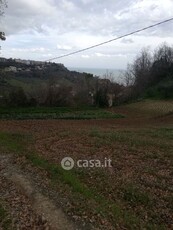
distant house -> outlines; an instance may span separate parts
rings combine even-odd
[[[30,65],[30,61],[28,60],[15,59],[15,62],[24,64],[29,65]]]
[[[0,57],[0,62],[6,62],[6,58],[4,58]]]
[[[17,68],[14,66],[10,66],[4,69],[6,70],[4,71],[9,72],[17,72]]]

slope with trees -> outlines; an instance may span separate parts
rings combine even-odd
[[[25,94],[28,101],[24,99],[23,104],[26,105],[34,105],[57,106],[91,105],[101,107],[109,107],[113,105],[115,97],[120,90],[122,86],[114,82],[110,76],[108,76],[112,74],[107,74],[104,79],[100,79],[100,78],[91,74],[85,73],[81,73],[74,71],[69,71],[63,64],[44,62],[40,62],[28,60],[10,59],[0,58],[0,69],[1,67],[0,80],[1,104],[8,105],[13,105],[21,105],[20,97],[18,101],[17,99],[20,95]],[[12,100],[11,95],[15,95],[16,101]],[[21,98],[26,98],[22,96]]]
[[[131,65],[129,65],[125,74],[126,89],[127,95],[123,95],[125,100],[148,97],[151,98],[166,99],[173,98],[173,47],[168,45],[164,43],[155,50],[153,54],[151,53],[149,49],[143,49],[140,54],[139,54]]]

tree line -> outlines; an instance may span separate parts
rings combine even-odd
[[[127,69],[124,75],[124,85],[115,82],[111,73],[107,73],[104,77],[104,79],[100,79],[90,74],[85,74],[78,76],[74,83],[73,81],[73,75],[68,77],[73,83],[71,86],[65,83],[57,85],[57,81],[56,80],[58,76],[54,73],[54,77],[52,78],[48,75],[49,82],[43,87],[39,87],[28,93],[19,87],[11,87],[9,91],[4,96],[0,98],[0,104],[10,106],[73,106],[90,105],[100,107],[108,107],[147,97],[152,98],[166,99],[173,98],[173,47],[166,44],[162,44],[152,53],[149,49],[145,48],[138,54],[133,63],[128,65]],[[1,83],[2,86],[5,77],[0,79]]]
[[[166,99],[173,98],[173,47],[168,45],[165,43],[156,48],[152,53],[148,48],[144,48],[135,59],[133,63],[128,65],[124,78],[125,80],[126,88],[124,92],[124,98],[121,100],[127,101],[139,98],[149,97],[152,98],[161,98]]]

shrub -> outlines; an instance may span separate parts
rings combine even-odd
[[[13,89],[9,94],[7,98],[7,104],[9,104],[11,106],[27,106],[28,104],[28,100],[26,95],[23,89],[21,88],[15,88],[17,89]]]

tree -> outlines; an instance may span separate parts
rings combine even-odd
[[[126,72],[125,71],[123,78],[124,76],[125,86],[127,87],[134,86],[135,80],[135,75],[133,70],[133,66],[129,64],[128,64]]]
[[[0,32],[0,39],[4,41],[5,39],[6,41],[5,33],[4,32]]]
[[[134,94],[136,94],[136,96],[142,94],[148,86],[150,82],[151,75],[152,57],[148,49],[143,49],[140,54],[139,54],[131,65],[128,65],[128,68],[125,74],[126,87],[127,86],[132,86],[134,89]]]
[[[4,9],[7,8],[7,4],[6,0],[0,0],[0,15],[1,17],[4,13]]]
[[[150,54],[148,50],[146,49],[144,49],[134,62],[133,67],[135,75],[135,86],[139,92],[143,91],[148,85],[148,84],[150,80],[150,70],[152,63],[152,59]]]
[[[3,16],[4,12],[4,10],[7,6],[7,4],[6,0],[0,0],[0,16]],[[4,40],[2,41],[6,40],[5,33],[0,31],[0,40]]]
[[[99,107],[108,107],[109,105],[108,98],[107,94],[108,95],[107,89],[105,88],[99,88],[96,93],[95,96],[95,105]]]
[[[131,65],[129,65],[125,74],[125,79],[127,96],[132,99],[146,95],[150,97],[172,98],[173,92],[172,94],[173,84],[173,47],[168,45],[165,43],[160,46],[154,51],[153,55],[151,55],[148,49],[143,49],[140,54],[139,54]]]
[[[12,90],[9,94],[8,103],[11,106],[27,106],[28,104],[28,100],[26,95],[23,89],[24,88],[18,87],[20,88],[16,88]]]
[[[173,47],[168,46],[166,43],[163,43],[160,47],[155,50],[154,55],[154,59],[151,71],[152,73],[152,79],[153,83],[158,83],[158,82],[167,78],[171,76],[172,78],[173,76]]]

